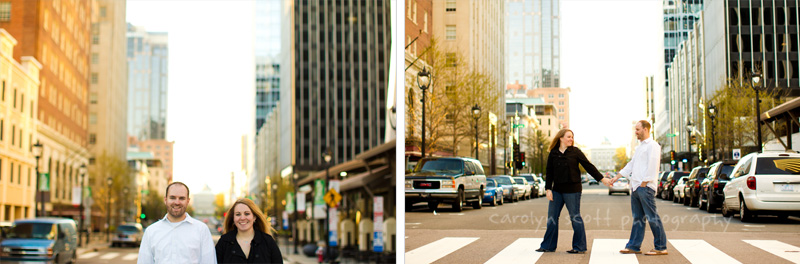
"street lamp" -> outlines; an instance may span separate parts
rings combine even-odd
[[[687,165],[690,169],[691,167],[690,163],[691,164],[693,160],[692,152],[691,147],[691,137],[694,126],[691,121],[687,119],[686,127],[687,135],[687,147],[689,155],[689,164]]]
[[[277,210],[278,184],[276,183],[275,182],[272,186],[274,191],[273,192],[274,201],[273,208],[275,217],[275,221],[276,227],[280,225],[280,223],[278,220],[278,208]],[[275,239],[277,245],[279,243],[278,240],[279,242],[277,231]]]
[[[507,159],[507,150],[508,130],[508,124],[504,119],[501,124],[501,128],[503,131],[504,144],[503,142],[504,150],[504,156],[503,154],[504,160],[504,175],[507,175],[508,164]]]
[[[762,149],[762,140],[760,126],[760,108],[759,103],[760,105],[759,93],[760,87],[757,86],[762,85],[761,74],[757,70],[751,74],[752,82],[752,87],[755,92],[755,117],[757,136],[757,143],[758,152],[760,153]]]
[[[124,187],[123,190],[124,197],[123,201],[127,201],[128,197],[129,190],[128,187]],[[128,212],[127,208],[123,208],[123,222],[127,221],[128,213]]]
[[[481,110],[480,105],[476,104],[471,108],[473,117],[475,120],[475,159],[478,160],[479,158],[478,154],[479,156],[478,129],[478,125],[481,114]]]
[[[717,106],[713,105],[713,102],[709,102],[708,111],[708,115],[711,120],[711,125],[712,145],[713,155],[714,159],[712,160],[716,161],[717,160],[716,156],[715,137],[715,125],[716,111],[716,107]]]
[[[298,192],[298,177],[297,173],[292,173],[292,179],[294,187],[294,196],[292,200],[294,209],[292,226],[294,247],[294,253],[295,255],[299,254],[298,247],[299,241],[297,225],[299,211],[297,209],[297,201],[299,193]]]
[[[422,71],[418,72],[418,85],[422,92],[422,116],[421,151],[421,157],[425,158],[425,140],[426,136],[425,131],[425,113],[426,95],[426,91],[429,87],[430,83],[430,74],[424,66]]]
[[[111,197],[111,185],[113,184],[113,180],[110,176],[107,179],[107,187],[108,192],[107,201],[107,209],[106,207],[107,213],[107,223],[106,227],[107,231],[107,242],[110,242],[110,219],[111,209],[110,205]]]
[[[326,235],[325,254],[324,258],[329,260],[331,258],[330,251],[330,206],[326,202],[326,211],[325,233]],[[325,185],[327,185],[329,185],[330,178],[329,173],[330,162],[332,158],[331,149],[327,147],[327,150],[323,153],[323,157],[325,161],[326,169],[326,176]],[[329,191],[327,186],[325,188],[326,193]]]
[[[84,230],[84,217],[85,219],[84,210],[84,198],[85,196],[84,191],[84,187],[85,179],[87,171],[87,166],[83,163],[79,168],[79,172],[81,176],[81,180],[80,187],[81,189],[80,194],[79,215],[80,215],[78,231],[78,245],[81,246],[82,244],[82,238]],[[88,240],[87,243],[88,245]]]
[[[38,203],[36,212],[37,210],[36,216],[39,217],[44,216],[45,212],[44,207],[44,195],[42,191],[40,191],[40,185],[42,184],[42,180],[40,176],[39,169],[39,160],[41,157],[43,149],[43,145],[40,144],[38,140],[34,145],[33,145],[31,149],[36,161],[36,165],[35,170],[37,179],[36,192],[40,195],[39,203],[41,203],[41,211],[38,210]]]

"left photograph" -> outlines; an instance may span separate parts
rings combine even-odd
[[[40,0],[0,0],[0,263],[36,262],[68,263],[396,263],[397,146],[396,47],[395,1],[253,0],[248,1]]]

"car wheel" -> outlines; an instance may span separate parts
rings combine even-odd
[[[498,204],[501,205],[503,205],[504,201],[504,198],[501,194],[499,201],[498,199]]]
[[[433,211],[437,209],[439,204],[439,202],[437,201],[429,201],[428,204],[428,208]]]
[[[740,218],[742,222],[748,222],[752,221],[754,217],[751,212],[752,211],[748,210],[743,200],[740,200],[740,206],[739,210]]]
[[[782,221],[786,221],[787,220],[789,215],[787,214],[779,214],[778,216],[777,214],[778,220]]]
[[[723,216],[724,217],[729,217],[733,216],[734,212],[729,209],[725,201],[723,201],[723,203],[721,207],[721,213]]]
[[[706,211],[710,213],[712,213],[716,211],[716,208],[710,203],[710,199],[708,198],[707,197],[706,207]]]
[[[472,206],[473,206],[473,209],[481,209],[482,207],[482,200],[481,202],[482,197],[479,197],[478,201],[474,202]],[[484,193],[484,190],[482,186],[479,193],[482,194]]]
[[[675,203],[677,203],[678,196],[673,194],[673,199],[671,200]]]
[[[495,193],[492,197],[492,199],[490,203],[488,204],[491,206],[496,206],[497,204],[497,197]]]
[[[683,205],[688,206],[690,204],[691,198],[687,196],[686,195],[685,193],[683,200]]]
[[[461,212],[463,209],[464,192],[463,189],[459,189],[458,191],[458,195],[456,199],[457,200],[453,202],[452,207],[455,212]]]
[[[610,191],[609,190],[608,195],[612,195],[612,192]]]
[[[626,191],[626,195],[630,196],[630,191]]]
[[[77,261],[77,253],[78,252],[74,251],[71,258],[70,257],[69,263],[72,264],[76,263]]]
[[[406,212],[410,212],[411,211],[413,207],[413,203],[409,201],[405,201],[405,210]]]
[[[705,210],[707,205],[706,202],[703,201],[704,197],[702,194],[698,200],[698,208],[701,210]]]

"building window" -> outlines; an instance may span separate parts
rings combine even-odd
[[[456,58],[456,54],[454,53],[446,53],[446,65],[450,67],[454,67],[457,66]]]
[[[446,40],[455,40],[456,38],[456,26],[454,25],[446,25]]]
[[[14,170],[13,161],[12,163],[11,161],[10,166],[9,180],[12,184],[13,182],[13,174]]]
[[[10,21],[11,11],[11,2],[0,2],[0,21]]]
[[[13,94],[13,108],[16,108],[17,102],[17,90],[15,87]]]
[[[97,104],[97,97],[98,99],[97,93],[93,93],[91,94],[90,95],[90,104]]]
[[[96,134],[93,133],[89,135],[89,144],[96,144]]]
[[[3,101],[5,101],[5,87],[6,87],[5,83],[6,83],[4,79],[2,82],[2,90],[0,92],[3,94],[0,94],[0,99]]]
[[[91,63],[93,64],[97,64],[99,60],[99,55],[96,53],[92,53],[91,59]]]
[[[12,125],[12,137],[11,144],[12,146],[15,145],[15,136],[16,130],[15,125]]]
[[[4,140],[3,139],[3,135],[4,127],[3,129],[4,124],[3,120],[0,120],[0,141]]]
[[[427,20],[428,14],[426,10],[424,13],[423,21],[424,20],[423,28],[423,32],[426,33],[428,33],[428,18]]]
[[[553,97],[554,99],[554,95],[552,94],[548,94],[548,98],[552,99]]]
[[[564,98],[564,94],[559,94],[559,98]]]
[[[445,3],[446,12],[455,12],[456,10],[456,0],[447,0],[446,5]]]
[[[99,35],[97,34],[93,34],[92,37],[92,44],[96,44],[95,45],[99,44]]]
[[[564,101],[559,101],[559,105],[562,106],[564,105]]]
[[[96,124],[97,122],[97,114],[95,113],[90,113],[89,118],[89,123],[92,124]]]
[[[100,16],[104,18],[107,16],[107,9],[104,5],[103,7],[100,7]]]

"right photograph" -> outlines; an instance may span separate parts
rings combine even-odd
[[[405,263],[701,263],[714,262],[737,263],[800,263],[800,153],[793,143],[800,141],[800,55],[798,51],[800,2],[677,0],[611,1],[565,0],[405,0],[404,124],[404,129]]]

